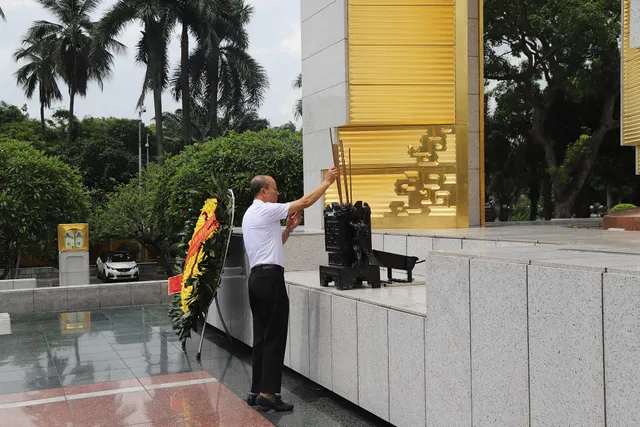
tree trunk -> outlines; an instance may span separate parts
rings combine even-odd
[[[543,177],[542,184],[543,211],[543,215],[545,220],[549,221],[553,216],[553,210],[552,189],[550,177],[546,172]]]
[[[571,218],[571,208],[573,205],[575,200],[575,196],[572,197],[567,197],[560,201],[556,200],[554,216],[559,219],[562,218]]]
[[[75,90],[75,86],[74,88],[73,83],[70,89],[70,104],[68,124],[67,135],[67,144],[70,145],[72,141],[72,124],[74,116]]]
[[[219,68],[219,59],[220,51],[217,45],[215,51],[210,54],[214,55],[211,59],[212,63],[211,64],[209,76],[210,80],[209,108],[208,117],[209,123],[208,136],[215,139],[219,134],[217,115],[218,103]]]
[[[531,182],[529,194],[530,198],[530,214],[529,221],[536,221],[538,214],[538,204],[540,197],[540,189],[539,182],[535,179]]]
[[[14,279],[14,280],[18,278],[19,269],[21,258],[21,247],[19,246],[18,248],[16,264],[12,275],[12,279]]]
[[[162,88],[155,87],[153,96],[154,96],[155,119],[156,121],[156,136],[158,164],[163,165],[164,161],[164,149],[163,147],[164,143],[163,128],[162,95]]]
[[[153,39],[148,45],[149,59],[149,65],[152,83],[153,91],[154,108],[156,127],[157,161],[161,166],[164,161],[164,147],[163,124],[162,93],[162,78],[163,68],[155,48]]]
[[[44,110],[45,108],[43,103],[41,103],[40,108],[41,131],[42,138],[44,141],[45,137],[46,130],[45,125],[45,121]]]
[[[173,271],[168,259],[168,258],[162,249],[159,249],[158,253],[160,261],[161,264],[167,275],[167,277],[172,277],[173,275]]]
[[[191,144],[191,126],[190,101],[189,78],[189,54],[188,25],[183,22],[181,42],[181,52],[182,94],[183,136],[183,147]]]

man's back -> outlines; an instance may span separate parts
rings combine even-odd
[[[244,245],[249,259],[250,268],[256,265],[263,264],[276,264],[284,267],[284,248],[282,242],[282,235],[281,231],[280,220],[286,219],[288,215],[289,204],[270,203],[266,203],[259,200],[254,200],[252,205],[247,210],[243,219],[242,225]]]

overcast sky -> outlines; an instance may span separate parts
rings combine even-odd
[[[295,100],[300,97],[299,90],[292,90],[292,83],[301,68],[300,10],[298,0],[246,0],[255,7],[253,18],[248,28],[251,43],[250,52],[266,70],[270,81],[270,86],[260,111],[260,116],[268,119],[272,125],[280,125],[294,120],[292,110]],[[91,86],[86,98],[77,98],[75,108],[77,117],[91,116],[98,117],[137,117],[135,106],[140,93],[144,68],[134,62],[134,49],[140,34],[140,27],[130,26],[117,38],[128,47],[127,54],[116,57],[113,77],[104,86],[102,93],[96,85]],[[31,117],[38,117],[40,109],[36,94],[32,100],[27,100],[22,91],[15,83],[14,73],[19,67],[11,55],[19,46],[24,34],[34,21],[41,19],[52,20],[51,16],[34,0],[0,0],[0,4],[7,18],[7,22],[0,22],[0,100],[20,106],[26,103]],[[180,55],[179,34],[175,34],[170,47],[172,67],[176,65]],[[166,92],[163,97],[164,111],[173,111],[181,106]],[[149,93],[147,97],[147,113],[142,116],[148,125],[153,117],[152,99]],[[117,0],[103,0],[97,18]],[[68,97],[61,103],[55,104],[54,108],[68,108]],[[60,81],[62,94],[67,94],[66,86]]]

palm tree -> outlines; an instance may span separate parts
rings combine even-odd
[[[302,99],[298,99],[295,103],[293,109],[294,116],[297,120],[298,119],[302,118]],[[293,84],[293,88],[296,89],[302,89],[302,73],[299,73],[296,79],[294,80]]]
[[[255,110],[262,104],[265,92],[269,85],[265,69],[248,54],[249,39],[245,27],[249,23],[253,10],[252,6],[245,5],[243,0],[231,0],[225,9],[219,6],[218,13],[213,21],[206,22],[198,31],[203,36],[198,39],[198,46],[189,58],[188,71],[188,79],[191,84],[190,98],[196,100],[208,110],[208,129],[206,135],[213,138],[219,135],[218,113],[221,109],[224,115],[242,116],[247,110]],[[180,98],[184,101],[184,63],[174,77],[174,92],[176,99]]]
[[[153,95],[156,126],[156,136],[158,163],[162,165],[164,157],[164,144],[162,94],[168,83],[169,68],[168,45],[175,23],[175,19],[167,2],[163,0],[119,0],[112,8],[108,10],[101,20],[98,33],[103,41],[117,36],[130,22],[139,21],[143,26],[142,34],[137,46],[136,60],[146,65],[146,69],[141,96],[138,101],[137,107],[139,108],[143,105],[145,96],[148,91],[152,91]]]
[[[96,81],[102,91],[104,80],[110,77],[113,60],[112,50],[116,52],[124,51],[124,45],[112,38],[100,38],[99,44],[96,29],[96,25],[89,16],[96,10],[100,0],[37,0],[41,5],[55,16],[60,23],[45,21],[36,21],[29,30],[27,38],[35,43],[51,43],[59,66],[59,73],[68,86],[70,98],[70,117],[73,121],[75,100],[76,95],[86,96],[89,81]],[[73,126],[70,125],[67,132],[67,143],[71,142]]]
[[[190,84],[190,60],[189,33],[193,34],[200,45],[212,37],[213,28],[223,20],[229,19],[229,11],[234,8],[234,4],[243,4],[243,0],[167,0],[173,5],[175,18],[182,24],[181,39],[181,48],[179,92],[191,95]],[[189,144],[191,140],[191,97],[186,96],[182,98],[183,130],[183,144]]]
[[[44,112],[45,108],[50,108],[53,100],[62,100],[62,95],[59,89],[56,79],[56,64],[51,43],[36,43],[32,40],[26,39],[21,47],[13,54],[16,61],[25,60],[29,62],[20,68],[15,74],[18,85],[21,85],[28,99],[31,99],[37,86],[39,95],[41,127],[42,137],[45,138],[45,121]]]

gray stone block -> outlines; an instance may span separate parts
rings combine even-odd
[[[496,248],[496,242],[492,240],[482,240],[466,239],[462,239],[462,249],[466,249],[489,248]]]
[[[461,257],[449,256],[432,253],[427,258],[425,353],[426,398],[427,402],[426,414],[428,426],[471,426],[470,341],[469,308],[469,259]]]
[[[131,306],[159,305],[162,301],[162,287],[161,282],[155,281],[150,282],[135,282],[131,283]]]
[[[606,420],[608,426],[635,426],[640,425],[640,349],[638,345],[638,338],[640,334],[640,277],[609,274],[605,274],[603,278],[605,367],[606,391]]]
[[[529,409],[527,327],[527,266],[523,264],[477,260],[470,261],[471,339],[473,418],[473,427],[525,426],[529,421]]]
[[[424,340],[425,324],[425,318],[407,314],[394,310],[388,310],[389,367],[389,421],[394,425],[400,427],[406,427],[425,426],[426,421],[425,390],[425,344]]]
[[[0,313],[8,313],[11,315],[34,314],[34,290],[8,290],[0,292]]]
[[[10,280],[0,280],[0,291],[11,290],[13,290],[13,280],[9,279]]]
[[[403,255],[407,255],[407,236],[403,235],[396,235],[384,234],[384,251],[387,252]]]
[[[388,313],[388,309],[378,306],[357,302],[358,346],[358,390],[359,406],[389,422],[389,368]]]
[[[584,426],[604,426],[603,336],[602,331],[602,274],[597,272],[545,267],[531,265],[528,272],[530,384],[531,425]]]
[[[35,289],[37,286],[37,280],[33,278],[30,278],[26,279],[17,279],[13,280],[13,289],[19,290],[20,289]]]
[[[290,299],[290,359],[291,369],[308,378],[309,376],[309,291],[301,287],[290,285]]]
[[[355,300],[336,296],[332,296],[332,317],[331,326],[332,352],[331,356],[332,364],[332,378],[333,392],[358,405],[358,339],[357,316],[357,304]]]
[[[429,237],[417,236],[407,236],[407,256],[416,256],[420,260],[425,260],[428,252],[433,250],[433,238]],[[418,275],[425,276],[426,274],[426,264],[423,262],[415,266],[413,273]]]
[[[122,284],[105,284],[99,285],[100,291],[100,308],[107,308],[131,306],[131,287],[130,283],[124,283]]]
[[[76,286],[71,288],[67,288],[67,300],[68,310],[71,311],[95,310],[100,308],[100,285],[87,285],[85,286]]]
[[[437,237],[433,239],[433,250],[443,251],[450,250],[457,250],[462,249],[462,239],[458,238],[443,238]]]
[[[309,329],[310,379],[315,382],[330,390],[332,389],[332,374],[331,370],[332,364],[331,358],[332,348],[331,325],[331,295],[324,292],[309,291]]]
[[[34,309],[36,313],[65,312],[68,310],[67,289],[56,287],[54,288],[42,288],[34,290]]]
[[[170,303],[173,299],[173,295],[169,295],[168,292],[168,280],[163,280],[160,285],[161,291],[161,302],[164,303]]]
[[[372,233],[372,249],[379,250],[381,251],[384,250],[384,235],[379,233]]]
[[[306,271],[316,269],[319,265],[327,262],[327,254],[324,247],[324,234],[300,233],[294,232],[289,238],[285,247],[285,271]]]

